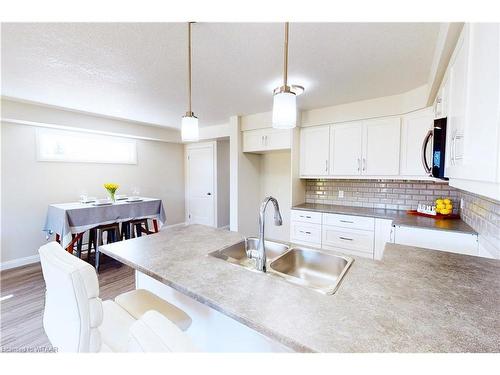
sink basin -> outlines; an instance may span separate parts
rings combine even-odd
[[[247,257],[247,251],[250,252],[256,251],[258,243],[258,238],[252,237],[248,237],[247,239],[229,247],[209,253],[209,255],[226,261],[231,263],[240,265],[249,268],[254,268],[255,261]],[[289,250],[289,246],[281,243],[265,240],[264,244],[266,251],[266,255],[269,261],[271,261],[283,254]]]
[[[338,288],[342,279],[352,263],[353,259],[349,257],[332,254],[316,250],[303,248],[293,248],[284,254],[270,263],[270,271],[277,274],[291,282],[305,286],[325,294],[334,294]]]

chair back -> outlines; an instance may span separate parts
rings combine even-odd
[[[43,275],[46,285],[45,307],[43,321],[45,331],[51,343],[58,351],[69,352],[98,352],[101,347],[101,338],[98,328],[101,324],[103,319],[103,312],[102,303],[99,297],[99,286],[96,272],[92,266],[67,252],[56,242],[52,242],[40,247],[39,252]]]

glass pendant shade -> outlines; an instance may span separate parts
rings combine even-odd
[[[189,116],[187,115],[182,117],[181,133],[182,141],[185,142],[195,142],[199,140],[199,135],[198,118],[194,116]]]
[[[273,100],[272,127],[278,129],[288,129],[296,127],[297,117],[296,95],[291,92],[279,92],[274,95]]]

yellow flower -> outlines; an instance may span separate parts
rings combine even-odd
[[[118,190],[119,186],[118,184],[114,183],[105,183],[104,185],[105,189],[113,193],[117,190]]]

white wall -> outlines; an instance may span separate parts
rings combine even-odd
[[[217,222],[217,227],[224,227],[229,225],[230,205],[230,172],[229,149],[229,140],[218,140],[217,143]]]
[[[137,140],[138,160],[137,165],[82,163],[36,162],[35,136],[37,127],[1,122],[1,129],[1,217],[1,255],[0,259],[2,263],[12,260],[36,255],[39,247],[45,243],[45,235],[42,231],[48,204],[76,201],[83,190],[92,195],[104,197],[106,193],[102,186],[103,182],[112,181],[120,184],[120,193],[130,193],[132,186],[139,186],[142,195],[161,198],[164,204],[167,217],[167,224],[184,222],[184,165],[182,144],[142,140]],[[136,134],[161,134],[142,125],[122,123],[112,119],[112,127],[108,126],[110,120],[102,118],[101,127],[99,117],[77,114],[72,119],[71,112],[50,109],[55,113],[50,114],[47,108],[31,108],[26,113],[20,112],[27,120],[34,121],[41,120],[36,114],[44,112],[43,121],[51,121],[57,118],[64,119],[69,124],[92,124],[102,130],[126,131]]]
[[[260,200],[262,200],[267,196],[272,196],[278,200],[283,221],[282,227],[274,225],[274,210],[271,203],[269,204],[266,213],[266,221],[265,234],[266,238],[276,240],[289,241],[290,237],[291,190],[290,192],[291,170],[291,164],[290,151],[277,151],[261,155],[260,178]]]

